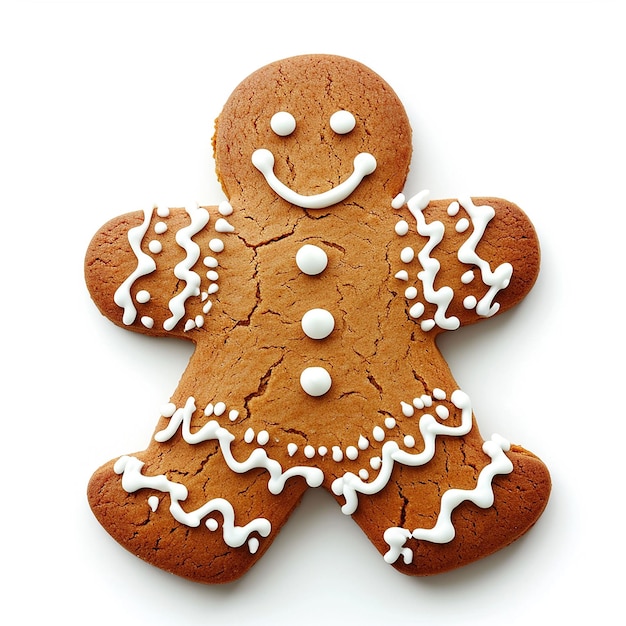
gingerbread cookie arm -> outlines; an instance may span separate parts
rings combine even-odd
[[[402,235],[402,248],[399,254],[403,268],[395,275],[404,280],[410,316],[420,324],[423,330],[436,333],[481,321],[507,310],[519,302],[530,291],[538,275],[540,258],[539,243],[532,224],[520,208],[510,202],[496,198],[469,198],[429,201],[428,192],[422,192],[407,201],[408,216],[402,220],[396,230]]]
[[[244,247],[233,234],[235,229],[216,207],[195,207],[171,209],[155,208],[120,216],[104,225],[92,239],[85,258],[85,273],[88,289],[99,310],[116,325],[141,333],[160,336],[175,336],[197,341],[202,330],[211,325],[211,320],[229,308],[235,307],[230,316],[246,315],[246,307],[252,307],[253,291],[246,297],[250,277],[241,277],[242,289],[237,289],[236,303],[229,301],[228,288],[225,296],[219,292],[224,283],[223,260],[228,257],[227,265],[237,256],[245,253]],[[228,216],[228,210],[220,206],[220,211]]]

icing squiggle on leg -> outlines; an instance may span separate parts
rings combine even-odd
[[[164,475],[146,476],[141,473],[144,463],[135,457],[123,456],[114,464],[114,471],[118,474],[122,474],[122,487],[130,494],[144,488],[156,490],[170,495],[170,513],[180,523],[190,527],[198,527],[202,519],[213,512],[219,512],[223,517],[222,533],[225,542],[229,547],[237,548],[242,546],[254,531],[263,537],[269,536],[271,529],[271,523],[266,518],[256,518],[244,526],[236,526],[234,510],[230,502],[222,498],[213,498],[199,508],[191,512],[185,512],[179,503],[188,497],[188,490],[184,485],[171,481]],[[217,527],[217,523],[213,518],[209,518],[206,524],[209,529],[214,531]],[[258,541],[252,538],[249,543],[250,552],[255,552],[258,548]]]
[[[413,555],[411,549],[404,546],[406,542],[411,537],[437,543],[449,543],[455,536],[455,530],[451,520],[452,511],[465,501],[471,502],[482,508],[490,508],[494,502],[492,483],[494,476],[502,474],[510,474],[513,470],[513,464],[504,452],[510,449],[510,444],[500,436],[494,435],[490,441],[486,441],[483,445],[483,451],[491,458],[491,462],[481,470],[475,488],[469,490],[459,489],[451,489],[445,492],[441,501],[441,509],[435,526],[429,529],[418,528],[411,531],[398,527],[392,527],[386,530],[383,536],[390,549],[384,556],[384,560],[388,563],[394,563],[401,556],[406,564],[411,564]]]

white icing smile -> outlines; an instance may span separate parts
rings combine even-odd
[[[357,155],[354,160],[354,169],[349,178],[342,183],[322,193],[310,195],[303,195],[294,191],[277,178],[273,170],[275,160],[272,152],[266,149],[258,149],[252,155],[252,163],[264,176],[266,181],[272,190],[285,200],[300,207],[310,209],[322,209],[345,200],[358,186],[364,177],[375,171],[377,165],[375,157],[369,153],[364,152]]]

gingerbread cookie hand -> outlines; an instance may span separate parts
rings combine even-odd
[[[168,571],[201,582],[226,582],[240,577],[261,557],[308,488],[326,488],[363,530],[387,562],[409,575],[435,574],[479,559],[510,543],[531,527],[544,509],[550,490],[550,477],[542,461],[496,434],[485,441],[479,433],[469,397],[459,388],[436,344],[436,335],[501,313],[518,303],[533,285],[539,268],[539,244],[528,218],[514,204],[491,198],[432,200],[423,192],[405,201],[402,193],[410,161],[412,138],[407,115],[393,90],[371,70],[349,59],[322,54],[286,59],[257,70],[234,90],[217,121],[214,144],[218,177],[229,200],[218,208],[159,209],[117,218],[96,235],[86,257],[87,284],[100,310],[118,325],[141,332],[191,339],[197,346],[185,373],[164,407],[148,449],[112,460],[95,473],[88,488],[91,508],[107,531],[136,555]]]

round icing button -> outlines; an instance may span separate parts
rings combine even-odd
[[[308,310],[304,315],[301,322],[304,333],[309,337],[313,339],[323,339],[329,336],[334,329],[335,321],[333,316],[329,311],[319,308]]]
[[[303,389],[308,395],[315,397],[321,396],[328,392],[331,386],[332,382],[330,375],[323,367],[308,367],[301,373],[300,382]]]
[[[332,114],[330,121],[330,125],[333,131],[339,134],[346,134],[352,131],[356,124],[356,120],[353,114],[345,110],[339,110]]]
[[[284,111],[280,111],[273,115],[270,122],[270,126],[275,133],[280,136],[288,136],[296,129],[296,121],[293,115]]]
[[[312,276],[320,274],[326,268],[328,261],[327,253],[319,247],[311,244],[305,244],[300,248],[296,254],[296,263],[299,269],[304,273]]]

